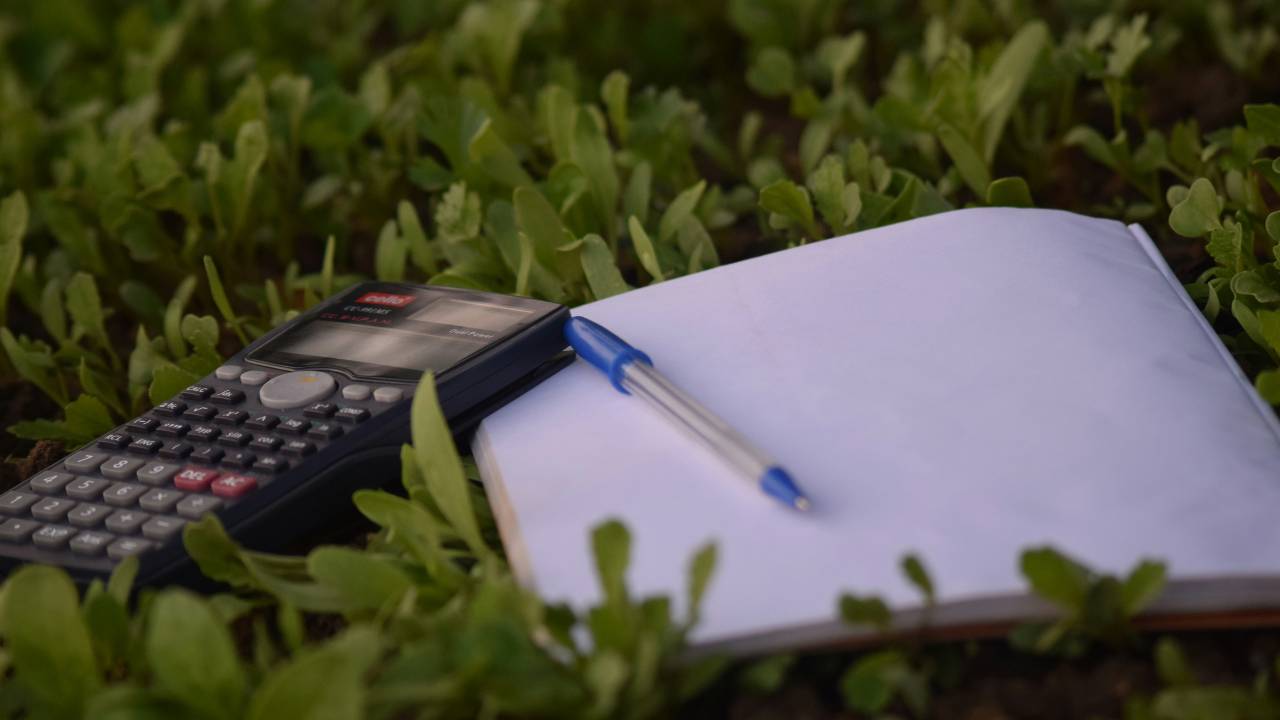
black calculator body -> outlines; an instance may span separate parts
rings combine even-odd
[[[538,300],[447,287],[371,282],[357,285],[264,335],[177,396],[76,451],[0,496],[0,573],[29,562],[62,566],[80,583],[107,574],[123,557],[140,556],[140,583],[195,582],[199,576],[181,544],[184,524],[214,512],[235,540],[252,549],[277,550],[294,544],[351,512],[350,493],[360,488],[388,486],[399,479],[399,448],[409,440],[411,398],[424,371],[435,372],[438,398],[455,437],[464,436],[479,420],[571,361],[562,332],[568,309]]]

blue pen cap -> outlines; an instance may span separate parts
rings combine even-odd
[[[566,339],[579,356],[603,372],[617,390],[625,394],[630,394],[621,383],[626,366],[636,361],[651,366],[652,362],[646,354],[630,345],[609,330],[588,319],[580,317],[572,317],[565,323],[564,332]]]

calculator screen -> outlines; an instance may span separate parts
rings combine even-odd
[[[542,317],[546,303],[485,293],[400,288],[392,285],[387,292],[357,292],[281,333],[249,355],[251,359],[292,368],[341,368],[358,377],[414,381],[426,370],[439,374]]]

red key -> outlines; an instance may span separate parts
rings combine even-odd
[[[211,484],[211,490],[214,495],[229,498],[239,497],[256,488],[257,483],[255,478],[249,476],[230,474],[222,477]]]
[[[186,467],[174,477],[174,485],[183,490],[200,492],[207,490],[211,483],[219,477],[220,473],[213,470],[195,467]]]

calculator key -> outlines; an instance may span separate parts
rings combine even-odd
[[[55,471],[42,473],[31,480],[29,486],[31,490],[42,493],[55,493],[74,478],[70,474]]]
[[[107,480],[88,478],[82,478],[74,481],[68,484],[65,489],[65,494],[70,497],[82,500],[89,500],[98,498],[101,494],[110,484]]]
[[[172,400],[161,403],[155,407],[153,411],[157,414],[172,417],[177,417],[182,415],[188,406],[184,403],[179,401]]]
[[[283,443],[282,439],[273,436],[263,435],[259,435],[254,438],[249,447],[256,450],[272,452],[279,448]]]
[[[290,418],[282,421],[277,428],[278,432],[288,434],[299,435],[305,433],[311,424],[308,420],[294,418]]]
[[[314,424],[307,432],[307,436],[316,439],[331,440],[342,435],[345,430],[339,425],[332,422]]]
[[[167,484],[178,472],[182,468],[176,463],[151,463],[137,472],[137,479],[150,485],[160,485]]]
[[[238,365],[224,365],[217,368],[214,372],[215,377],[220,380],[228,381],[237,379],[241,375],[243,368]]]
[[[31,515],[36,519],[48,522],[61,521],[71,509],[76,505],[75,501],[63,498],[47,498],[31,507]]]
[[[106,551],[108,556],[112,559],[119,560],[132,556],[137,555],[150,549],[152,545],[149,541],[136,538],[121,538],[112,543],[108,546]]]
[[[186,467],[174,477],[174,485],[183,490],[198,492],[205,491],[211,483],[219,477],[220,473],[210,469],[194,467]]]
[[[64,546],[77,531],[71,527],[52,525],[46,525],[33,533],[31,539],[37,546],[48,549],[58,549]]]
[[[316,448],[312,443],[301,440],[292,440],[287,442],[283,445],[282,452],[287,455],[295,457],[304,457],[313,453]]]
[[[303,370],[286,373],[273,378],[262,386],[259,391],[259,400],[264,406],[274,409],[281,409],[303,407],[323,399],[333,392],[336,386],[334,378],[326,372],[311,370]]]
[[[183,493],[176,490],[166,489],[154,489],[149,492],[140,499],[139,504],[145,510],[152,512],[164,512],[169,510],[183,497]]]
[[[141,531],[143,535],[151,539],[163,541],[177,534],[185,524],[185,520],[172,517],[153,517],[142,525]]]
[[[212,446],[199,449],[192,453],[189,459],[195,462],[206,464],[214,464],[221,460],[225,453],[222,449]]]
[[[146,486],[132,483],[115,483],[103,493],[103,498],[108,504],[123,507],[132,505],[137,499],[147,491]]]
[[[370,417],[369,411],[362,408],[346,407],[340,409],[335,416],[338,421],[354,424],[362,422]]]
[[[214,424],[236,426],[248,419],[249,413],[243,410],[232,409],[221,412],[214,419]]]
[[[136,418],[128,423],[126,427],[130,432],[147,433],[152,432],[159,426],[160,422],[154,418],[144,416]]]
[[[267,473],[276,473],[284,471],[288,468],[288,462],[280,458],[274,457],[261,457],[255,463],[252,469]]]
[[[32,520],[16,519],[12,519],[0,524],[0,541],[15,542],[21,542],[31,535],[40,524]]]
[[[236,468],[247,469],[252,467],[257,457],[252,452],[244,451],[231,451],[222,460],[223,464]]]
[[[230,447],[242,447],[246,445],[251,441],[252,437],[249,433],[237,430],[224,432],[217,440],[218,444]]]
[[[192,428],[188,434],[188,439],[201,442],[213,442],[222,432],[218,429],[211,426],[199,425]]]
[[[90,555],[101,553],[114,538],[106,533],[94,531],[86,531],[78,534],[69,542],[69,548],[76,553]]]
[[[133,453],[151,455],[156,453],[160,450],[164,443],[162,441],[152,438],[140,438],[135,440],[129,445],[128,450]]]
[[[18,514],[23,512],[41,498],[36,494],[13,490],[0,495],[0,512],[8,514]]]
[[[403,398],[404,394],[402,388],[385,386],[374,389],[373,396],[375,402],[384,403],[392,403],[397,402]]]
[[[206,385],[192,385],[183,390],[179,395],[185,399],[202,401],[210,397],[214,392],[214,388]]]
[[[268,430],[272,429],[279,423],[279,419],[276,415],[256,415],[245,424],[248,428],[259,430]]]
[[[242,373],[239,379],[242,384],[253,386],[258,386],[263,384],[270,379],[270,374],[264,371],[258,370],[250,370]]]
[[[214,394],[210,397],[210,401],[216,404],[232,405],[242,403],[245,398],[245,393],[237,389],[224,389]]]
[[[96,443],[99,448],[117,450],[126,447],[132,439],[129,435],[119,432],[113,432],[102,436]]]
[[[236,474],[227,474],[211,484],[210,488],[213,494],[225,498],[237,498],[251,491],[257,487],[257,482],[255,478],[248,476]]]
[[[114,456],[101,466],[100,472],[103,476],[111,479],[120,480],[133,478],[138,470],[145,465],[146,461],[141,459]]]
[[[161,457],[168,459],[182,459],[188,456],[195,450],[192,444],[184,442],[173,442],[165,445],[159,453]]]
[[[368,399],[371,393],[371,387],[361,384],[352,384],[344,387],[341,394],[344,399],[352,401],[362,401]]]
[[[67,520],[73,525],[84,527],[92,527],[102,522],[112,512],[111,508],[101,505],[82,503],[68,513]]]
[[[311,405],[304,409],[304,415],[317,418],[327,418],[331,416],[337,411],[337,407],[334,403],[328,402],[322,402]]]
[[[177,512],[182,515],[189,518],[198,518],[218,508],[223,503],[220,499],[206,495],[190,495],[177,504]]]
[[[86,452],[80,452],[68,457],[64,462],[65,468],[76,473],[90,473],[96,471],[110,456],[104,453]]]
[[[218,412],[216,408],[210,405],[197,405],[186,410],[184,417],[203,420],[208,420],[216,416]]]
[[[160,436],[177,438],[186,435],[190,428],[188,424],[181,422],[171,421],[162,423],[156,428],[156,434]]]
[[[144,513],[133,510],[119,510],[107,517],[105,524],[108,530],[121,534],[127,534],[135,532],[150,516]]]

